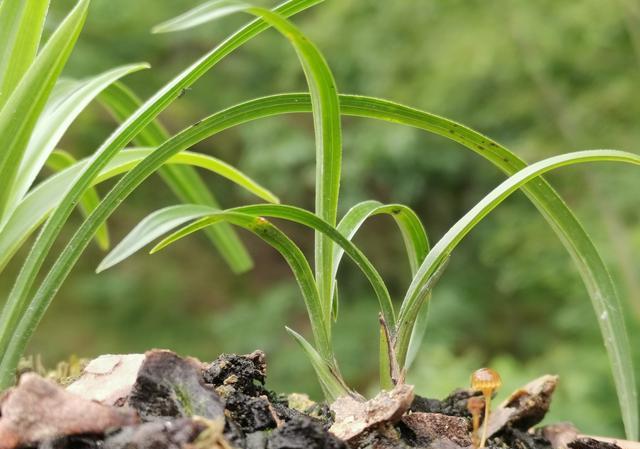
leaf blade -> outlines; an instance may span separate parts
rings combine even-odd
[[[426,231],[422,223],[415,212],[409,207],[399,204],[391,204],[385,205],[377,201],[364,201],[352,207],[341,220],[337,228],[345,237],[351,240],[367,219],[377,215],[386,214],[392,217],[400,230],[408,257],[412,275],[413,277],[429,251],[429,243]],[[425,300],[420,313],[421,320],[414,325],[410,346],[410,356],[404,368],[408,369],[416,355],[418,345],[422,340],[426,330],[429,302]],[[387,333],[381,332],[380,345],[380,372],[381,388],[386,389],[393,385],[390,375],[391,360],[388,348],[391,346],[387,340]],[[342,258],[343,250],[335,246],[333,257],[334,281]],[[394,332],[393,326],[389,331]]]
[[[56,30],[7,100],[4,106],[0,111],[0,133],[5,140],[4,144],[5,150],[0,153],[0,172],[4,174],[0,179],[0,221],[5,214],[19,165],[22,159],[32,131],[49,95],[73,48],[83,26],[86,17],[89,0],[79,0],[77,4]]]
[[[368,279],[377,296],[382,313],[389,322],[395,324],[396,320],[395,314],[389,293],[383,280],[375,268],[362,252],[349,240],[342,235],[338,230],[311,212],[293,206],[278,204],[266,205],[252,205],[236,207],[223,212],[239,213],[256,217],[266,217],[282,219],[301,224],[325,235],[343,249]],[[209,225],[207,217],[190,224],[166,237],[151,250],[152,253],[157,251],[178,240]],[[325,326],[331,325],[323,320]]]
[[[591,150],[564,154],[546,159],[528,166],[503,182],[480,201],[451,228],[433,248],[423,263],[411,284],[403,301],[398,321],[398,328],[405,326],[416,308],[416,299],[457,245],[476,224],[512,193],[546,172],[563,166],[596,161],[614,161],[640,165],[640,156],[631,153],[611,150]],[[601,295],[597,283],[587,283],[597,317],[610,360],[620,399],[626,432],[632,436],[637,430],[637,396],[628,340],[621,306],[618,301],[614,301]]]
[[[193,223],[185,226],[166,237],[158,244],[151,249],[151,254],[165,248],[170,244],[206,227],[215,224],[220,221],[226,221],[250,231],[280,252],[291,268],[297,281],[304,298],[316,345],[320,353],[325,360],[333,360],[333,351],[330,341],[330,335],[324,320],[322,306],[312,271],[302,251],[283,233],[277,227],[261,216],[251,215],[241,212],[237,209],[209,213]]]
[[[42,182],[35,188],[19,203],[14,212],[0,231],[0,273],[28,237],[46,218],[62,199],[67,190],[69,180],[77,176],[89,162],[85,159],[69,167]],[[154,149],[132,149],[124,150],[119,154],[105,167],[94,181],[92,186],[126,172],[134,167],[147,156],[152,153]],[[181,165],[195,163],[199,166],[219,175],[216,168],[220,161],[209,156],[196,153],[184,152],[178,154],[167,160],[164,164]],[[271,195],[269,191],[227,164],[222,163],[227,173],[227,178],[232,182],[244,178],[246,182],[238,185],[255,194],[265,192]]]
[[[208,206],[186,204],[167,207],[154,212],[143,219],[131,230],[123,240],[116,245],[113,249],[100,263],[96,270],[99,273],[113,266],[129,257],[148,244],[152,241],[174,228],[194,219],[200,218],[217,210]]]
[[[187,29],[235,12],[245,12],[261,18],[270,24],[290,42],[297,54],[307,81],[311,99],[316,149],[316,182],[315,201],[316,213],[331,225],[336,225],[340,179],[342,152],[342,140],[339,103],[335,79],[324,57],[315,45],[295,26],[285,18],[269,10],[236,0],[213,0],[197,7],[169,21],[155,27],[153,32],[170,32]],[[315,233],[315,252],[316,278],[322,300],[325,320],[331,321],[333,293],[331,276],[332,270],[331,266],[333,246],[332,241],[321,234]]]
[[[164,166],[159,171],[160,176],[179,199],[186,203],[196,203],[220,209],[221,205],[199,176],[195,170],[187,166]],[[205,232],[206,236],[218,250],[221,256],[235,274],[243,273],[253,268],[253,262],[246,248],[231,225],[222,223],[217,226],[209,228]],[[121,122],[126,120],[142,103],[133,92],[121,83],[116,83],[108,87],[98,98],[114,117]],[[160,145],[169,138],[169,134],[157,119],[147,125],[134,140],[138,145],[155,147]]]
[[[344,385],[339,376],[335,375],[330,366],[304,338],[299,334],[288,327],[285,327],[286,331],[295,339],[307,356],[310,361],[319,380],[326,398],[330,401],[334,401],[339,398],[353,393]]]
[[[115,68],[84,80],[75,81],[71,80],[59,80],[52,92],[33,130],[19,167],[11,195],[8,200],[7,213],[11,213],[18,201],[22,199],[29,189],[44,165],[47,159],[71,124],[95,97],[108,86],[117,80],[132,73],[148,68],[148,64],[138,63]]]

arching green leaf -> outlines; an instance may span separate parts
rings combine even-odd
[[[367,277],[375,292],[379,302],[380,308],[385,318],[390,325],[394,325],[396,321],[395,314],[391,300],[385,284],[378,272],[359,249],[336,229],[309,211],[292,206],[279,204],[269,205],[252,205],[233,208],[226,211],[230,212],[246,214],[256,217],[262,216],[283,219],[304,225],[325,235],[341,247]],[[173,233],[164,239],[151,250],[154,252],[178,240],[211,224],[209,220],[218,221],[218,214],[212,214],[212,216],[203,218]],[[323,321],[326,326],[330,326],[331,318],[324,316]]]
[[[74,8],[56,30],[26,72],[20,82],[7,99],[0,112],[0,136],[3,136],[3,149],[0,153],[0,217],[0,224],[6,213],[9,199],[13,190],[13,184],[33,129],[58,78],[73,48],[83,26],[89,4],[89,0],[80,0]]]
[[[195,170],[191,167],[170,165],[162,167],[159,171],[159,175],[181,201],[185,203],[194,203],[221,209],[221,205]],[[236,273],[243,273],[253,268],[253,262],[244,245],[237,235],[233,227],[226,222],[206,229],[205,234],[217,249],[232,271]],[[119,82],[111,85],[98,97],[103,104],[119,122],[123,122],[137,110],[142,103],[132,91]],[[134,141],[137,145],[145,147],[157,147],[169,138],[169,134],[157,119],[151,122],[135,137]]]
[[[336,225],[342,153],[342,143],[339,104],[336,84],[329,66],[316,46],[292,24],[280,15],[269,10],[240,1],[230,0],[214,0],[199,6],[194,9],[155,27],[153,32],[169,32],[187,29],[236,12],[245,12],[261,18],[270,24],[290,41],[297,53],[309,87],[314,123],[316,151],[316,213],[331,225]],[[333,247],[331,240],[316,232],[315,264],[317,281],[325,315],[328,320],[332,312],[331,264]]]
[[[427,256],[413,280],[404,298],[398,319],[398,347],[404,347],[420,306],[420,299],[422,291],[427,288],[440,268],[460,241],[491,211],[512,193],[546,172],[559,167],[581,163],[600,161],[614,161],[640,165],[640,156],[626,152],[610,150],[592,150],[563,154],[530,165],[509,178],[493,190],[478,203],[453,226],[447,232],[434,246]],[[636,430],[637,417],[635,380],[622,310],[619,301],[603,296],[599,285],[594,282],[587,282],[600,327],[609,356],[620,399],[626,431],[632,435]]]
[[[111,70],[84,80],[78,80],[60,79],[55,86],[33,130],[28,144],[25,150],[13,187],[12,193],[7,202],[7,214],[11,213],[17,204],[29,190],[47,159],[71,124],[95,97],[104,89],[117,80],[131,73],[147,68],[148,64],[132,64]]]

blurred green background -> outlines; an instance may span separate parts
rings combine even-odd
[[[333,69],[340,91],[390,98],[456,120],[490,135],[530,162],[571,149],[609,148],[637,151],[640,140],[640,3],[635,0],[526,1],[432,0],[372,1],[328,0],[294,20],[319,45]],[[612,379],[591,305],[577,273],[559,240],[525,197],[519,192],[485,220],[459,247],[434,293],[426,341],[409,377],[423,396],[442,397],[455,387],[466,386],[470,372],[486,364],[499,370],[506,384],[501,395],[543,373],[558,373],[562,379],[549,420],[571,420],[587,433],[621,436],[622,431]],[[320,398],[312,370],[299,349],[283,330],[285,324],[308,334],[304,306],[288,268],[275,252],[247,234],[242,235],[256,261],[255,270],[235,277],[200,234],[153,256],[142,254],[99,276],[92,273],[103,255],[93,246],[63,288],[29,348],[51,365],[73,353],[86,358],[109,352],[140,352],[157,346],[211,360],[221,352],[267,351],[270,387],[283,391],[304,391]],[[459,146],[420,131],[348,117],[343,121],[345,138],[342,213],[361,199],[404,202],[419,211],[434,242],[504,176],[479,157]],[[94,0],[85,28],[66,74],[78,78],[133,61],[149,61],[153,69],[131,76],[126,82],[145,99],[181,70],[247,20],[241,15],[184,33],[151,36],[150,27],[200,2],[196,0]],[[640,211],[638,200],[639,175],[636,169],[617,165],[595,165],[564,169],[548,177],[577,213],[612,267],[626,310],[636,364],[640,367]],[[196,148],[233,163],[276,192],[285,202],[307,207],[313,206],[314,151],[311,118],[297,115],[260,121],[219,135]],[[293,49],[276,33],[269,30],[218,65],[160,117],[172,133],[219,109],[256,96],[306,89]],[[364,392],[375,392],[377,375],[377,302],[363,277],[347,262],[340,273],[341,309],[335,338],[345,378]],[[391,219],[375,218],[356,239],[377,265],[398,297],[409,281],[408,265]],[[156,177],[125,202],[109,223],[114,243],[120,240],[146,213],[177,202]],[[78,156],[90,154],[115,126],[101,106],[95,104],[71,129],[61,146]],[[226,207],[253,200],[218,178],[205,177]],[[50,22],[57,23],[72,4],[71,0],[52,0]],[[307,251],[312,249],[312,235],[301,228],[289,228]],[[0,280],[4,292],[17,268],[15,263]]]

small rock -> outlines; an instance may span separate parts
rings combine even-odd
[[[241,428],[243,432],[252,432],[271,429],[275,428],[277,424],[275,418],[271,405],[266,397],[252,397],[241,393],[237,393],[227,398],[225,402],[226,411],[230,416]]]
[[[146,353],[144,362],[139,370],[135,385],[132,389],[128,402],[140,415],[145,420],[162,419],[182,417],[199,416],[209,419],[216,419],[224,416],[224,407],[221,399],[211,387],[203,383],[202,376],[203,365],[197,360],[190,358],[182,358],[170,351],[162,350],[155,350]]]
[[[71,392],[87,399],[93,400],[108,405],[121,405],[125,403],[137,378],[138,372],[145,358],[145,354],[128,354],[124,355],[103,355],[89,362],[78,379],[67,387],[67,391]]]
[[[89,434],[103,434],[108,430],[134,424],[138,421],[136,414],[130,409],[116,409],[80,397],[66,391],[54,382],[28,372],[21,377],[18,386],[9,390],[2,398],[0,425],[0,449],[11,449],[21,446],[32,445],[42,441],[51,441],[65,436]]]
[[[337,399],[331,406],[331,410],[335,413],[335,421],[329,431],[342,440],[348,441],[356,437],[372,427],[382,423],[393,423],[398,421],[410,407],[414,397],[413,386],[403,384],[397,386],[389,392],[383,391],[374,398],[368,401],[361,401],[348,396]]]
[[[415,434],[416,442],[419,446],[426,446],[438,440],[448,440],[461,447],[466,447],[472,445],[470,434],[469,421],[464,418],[449,416],[437,413],[418,413],[406,414],[401,421]]]
[[[204,371],[204,381],[217,387],[225,386],[234,388],[234,390],[250,396],[259,396],[265,394],[264,385],[266,373],[266,362],[265,355],[261,350],[256,350],[250,354],[244,355],[228,354],[224,354],[219,357]]]

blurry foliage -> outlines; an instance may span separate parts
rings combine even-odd
[[[494,137],[530,161],[573,149],[612,148],[634,151],[640,141],[640,60],[631,36],[640,22],[637,4],[631,0],[536,1],[490,2],[478,0],[381,2],[330,0],[295,19],[327,56],[341,91],[386,97],[461,121]],[[466,385],[471,370],[490,363],[506,382],[501,395],[545,371],[561,374],[561,383],[550,419],[572,420],[589,433],[621,435],[615,394],[606,358],[586,292],[559,242],[531,205],[517,194],[476,229],[458,251],[434,293],[427,341],[410,377],[422,394],[441,397],[453,388]],[[199,235],[152,258],[141,255],[117,269],[98,276],[91,273],[101,255],[92,248],[63,289],[33,341],[31,352],[43,354],[50,365],[72,353],[88,357],[105,352],[133,352],[162,346],[209,360],[222,351],[247,352],[259,347],[268,353],[271,387],[286,391],[302,390],[319,394],[311,368],[283,329],[283,323],[306,322],[303,305],[283,261],[271,249],[248,238],[259,269],[240,277],[233,276]],[[401,201],[417,209],[434,239],[503,178],[495,169],[452,144],[413,130],[350,118],[344,120],[345,145],[343,186],[344,206],[366,198]],[[152,63],[153,70],[131,77],[130,84],[143,98],[245,20],[237,17],[185,34],[154,36],[148,32],[152,25],[200,2],[160,0],[95,0],[67,74],[82,77],[118,64],[143,60]],[[637,192],[638,178],[629,168],[572,168],[549,177],[584,221],[614,269],[623,300],[627,301],[631,336],[640,333],[640,211]],[[200,149],[238,165],[290,203],[309,206],[313,184],[313,144],[310,117],[292,116],[264,121],[222,134]],[[304,89],[304,80],[292,51],[280,36],[271,31],[247,45],[199,83],[161,117],[170,130],[178,130],[214,110],[257,95]],[[341,317],[336,338],[345,376],[354,386],[376,385],[377,331],[375,299],[351,266],[344,267],[341,280]],[[399,241],[386,238],[392,222],[381,219],[367,226],[359,238],[394,288],[409,280]],[[149,211],[170,201],[170,195],[156,184],[143,187],[116,214],[111,224],[115,242]],[[106,113],[97,106],[69,132],[63,147],[89,153],[114,126]],[[247,199],[220,181],[211,182],[226,206]],[[63,16],[71,0],[52,0],[53,19]],[[298,235],[310,247],[311,233]],[[640,367],[640,347],[632,344]]]

